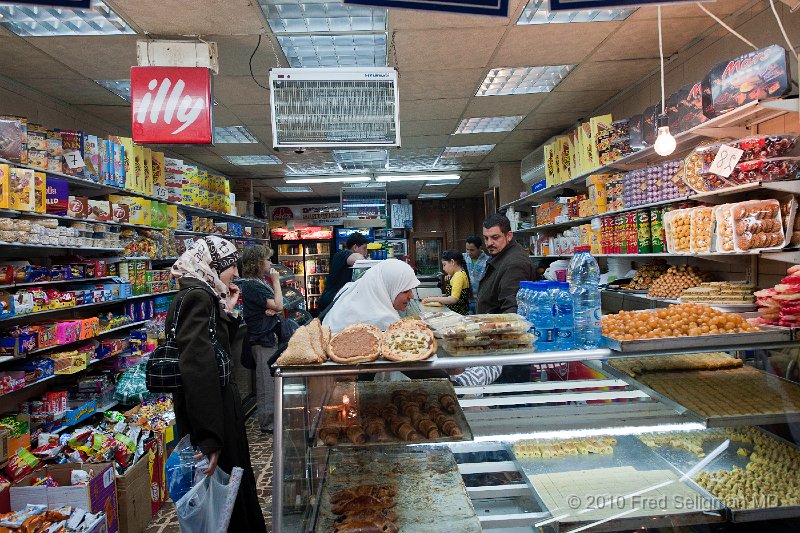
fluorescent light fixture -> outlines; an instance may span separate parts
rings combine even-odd
[[[235,165],[242,166],[265,165],[270,165],[281,164],[281,161],[277,157],[270,155],[246,155],[244,156],[223,156],[224,159]]]
[[[130,80],[95,80],[95,83],[110,91],[125,100],[130,102]]]
[[[215,127],[213,137],[214,144],[250,144],[259,142],[245,126],[229,126],[227,127]]]
[[[446,147],[440,157],[444,158],[473,157],[487,155],[496,145],[494,144],[490,144],[486,145],[478,145],[455,147]]]
[[[31,6],[26,5],[0,4],[0,24],[16,34],[24,37],[41,36],[87,36],[132,34],[136,33],[127,23],[104,2],[100,0],[92,0],[90,9],[84,9],[61,7]]]
[[[429,183],[426,184],[427,187],[440,186],[449,186],[458,185],[460,182],[460,180],[457,180],[453,181],[437,181]]]
[[[317,67],[385,67],[387,63],[387,38],[385,32],[376,34],[343,34],[327,35],[285,34],[277,37],[291,68]]]
[[[394,175],[380,176],[376,177],[376,181],[381,182],[417,181],[432,181],[457,180],[461,177],[456,174],[431,174],[429,175]]]
[[[551,92],[569,73],[576,65],[573,64],[564,65],[500,68],[490,70],[477,92],[476,96],[515,95],[520,94],[545,93]]]
[[[524,117],[524,115],[519,115],[515,116],[487,117],[479,117],[463,119],[453,134],[490,133],[512,131]]]
[[[338,177],[316,178],[286,178],[284,182],[288,183],[297,184],[304,183],[309,184],[340,183],[348,183],[367,182],[371,181],[371,178],[367,176],[348,176],[346,177]]]
[[[418,199],[428,199],[441,198],[445,198],[449,195],[446,193],[422,193],[417,196]]]
[[[387,150],[333,150],[333,158],[343,170],[378,169],[385,169],[388,162],[388,154]]]
[[[273,32],[277,34],[286,33],[363,32],[386,30],[387,10],[351,5],[347,5],[337,1],[323,0],[259,0],[259,4],[266,17]]]
[[[386,188],[386,184],[377,182],[370,181],[368,182],[354,183],[347,186],[349,188]]]
[[[275,186],[272,188],[278,192],[285,193],[302,193],[313,192],[311,188],[302,186]]]
[[[517,22],[517,25],[548,24],[555,23],[605,22],[610,21],[619,21],[627,19],[637,9],[617,9],[562,11],[550,12],[548,0],[530,0],[524,9]]]

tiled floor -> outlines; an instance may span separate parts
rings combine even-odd
[[[267,526],[267,531],[271,533],[272,475],[272,436],[259,432],[257,416],[251,416],[247,422],[248,439],[251,452],[251,459],[257,483],[259,497]],[[148,528],[145,533],[179,533],[180,529],[175,513],[174,505],[170,502],[165,505]]]

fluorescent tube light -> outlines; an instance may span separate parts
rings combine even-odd
[[[564,11],[550,12],[548,8],[550,4],[545,0],[530,0],[524,9],[517,22],[517,25],[550,24],[555,23],[605,22],[610,21],[618,21],[627,19],[637,9],[620,9],[586,10]]]
[[[493,144],[489,144],[485,145],[478,145],[454,147],[446,147],[441,155],[442,158],[448,158],[469,157],[482,156],[488,154],[497,145]]]
[[[575,67],[574,63],[565,65],[537,66],[526,67],[498,68],[490,70],[477,92],[475,96],[489,96],[544,93],[551,92],[569,73]]]
[[[418,199],[428,199],[441,198],[445,198],[449,195],[446,193],[422,193],[417,196]]]
[[[348,177],[339,177],[317,178],[286,178],[284,182],[289,183],[297,184],[301,183],[311,184],[338,183],[346,183],[367,182],[371,181],[371,178],[367,176],[350,176]]]
[[[417,181],[432,181],[455,180],[460,179],[460,176],[456,174],[432,174],[428,175],[394,175],[380,176],[376,177],[376,181],[381,182]]]
[[[272,165],[281,164],[281,161],[277,157],[270,155],[245,155],[243,156],[223,156],[224,159],[233,164],[239,166],[266,165]]]
[[[229,126],[227,127],[215,127],[213,136],[214,144],[250,144],[259,142],[245,126]]]
[[[313,192],[311,188],[307,187],[299,186],[275,186],[272,188],[278,192],[285,193],[298,193]]]
[[[25,37],[82,36],[116,35],[137,33],[124,20],[105,3],[101,0],[92,0],[90,9],[7,4],[0,4],[0,24],[16,34]]]
[[[511,131],[524,119],[524,115],[518,115],[516,116],[482,117],[468,118],[461,121],[454,134],[490,133]]]

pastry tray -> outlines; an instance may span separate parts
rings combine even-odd
[[[683,473],[633,436],[618,436],[613,455],[592,454],[543,459],[515,458],[536,497],[551,514],[553,521],[558,523],[560,530],[570,530],[574,527],[605,521],[591,527],[590,531],[611,531],[635,529],[644,526],[651,528],[721,522],[725,520],[726,508],[721,502],[708,494],[690,480],[679,481]],[[690,503],[693,507],[676,505],[677,501]],[[658,487],[671,479],[673,483]]]
[[[784,506],[780,507],[745,509],[728,509],[731,522],[751,522],[771,519],[792,518],[800,517],[800,506]],[[750,458],[737,455],[738,448],[746,448],[751,450],[754,446],[732,439],[727,449],[711,463],[701,470],[709,473],[718,470],[730,470],[735,466],[745,469]],[[667,446],[660,446],[652,449],[655,453],[679,470],[684,472],[693,467],[701,458],[688,451]],[[703,443],[703,449],[708,454],[724,442],[725,437],[711,438]],[[755,429],[763,433],[773,439],[798,450],[797,446],[760,428],[756,427]],[[693,483],[698,490],[712,498],[716,499],[702,488]],[[689,433],[706,432],[704,430]]]
[[[327,475],[322,483],[319,513],[315,533],[330,533],[335,516],[331,512],[330,496],[341,490],[364,484],[397,484],[396,506],[391,509],[400,516],[396,523],[402,533],[480,533],[482,529],[473,507],[452,452],[444,447],[411,448],[405,446],[364,449],[349,449],[333,448],[329,456]]]
[[[776,328],[761,326],[761,331],[755,332],[736,333],[709,335],[632,340],[620,340],[603,336],[602,341],[603,346],[622,353],[644,353],[654,351],[661,351],[683,349],[691,349],[692,351],[711,350],[723,348],[734,349],[746,349],[753,345],[784,342],[790,342],[792,338],[792,331],[787,328]]]
[[[394,391],[401,390],[412,391],[416,389],[423,389],[429,394],[430,400],[435,400],[438,404],[438,396],[442,394],[450,394],[457,398],[452,383],[447,379],[415,379],[408,381],[370,381],[340,382],[336,384],[326,406],[322,408],[335,409],[340,405],[340,401],[345,394],[350,398],[352,406],[357,413],[359,403],[363,402],[370,405],[377,403],[384,404],[389,403],[391,395]],[[420,441],[414,442],[404,441],[394,435],[389,430],[390,439],[382,442],[372,442],[368,440],[366,444],[354,444],[348,440],[346,436],[342,435],[336,447],[367,447],[393,445],[404,445],[426,443],[472,441],[474,437],[460,404],[456,402],[455,412],[451,415],[458,424],[462,432],[462,437],[443,436],[432,439],[423,437]],[[318,426],[316,440],[317,446],[326,446],[319,437],[319,427]]]

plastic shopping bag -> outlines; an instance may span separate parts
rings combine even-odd
[[[205,476],[175,503],[176,511],[182,533],[218,533],[226,531],[228,527],[241,480],[243,469],[235,466],[230,476],[223,472],[220,468],[216,468],[214,474],[210,476]]]
[[[191,489],[194,484],[194,473],[196,466],[196,462],[193,457],[197,453],[194,449],[191,444],[189,435],[185,435],[179,442],[167,459],[165,466],[166,474],[167,488],[172,501],[176,502]]]

